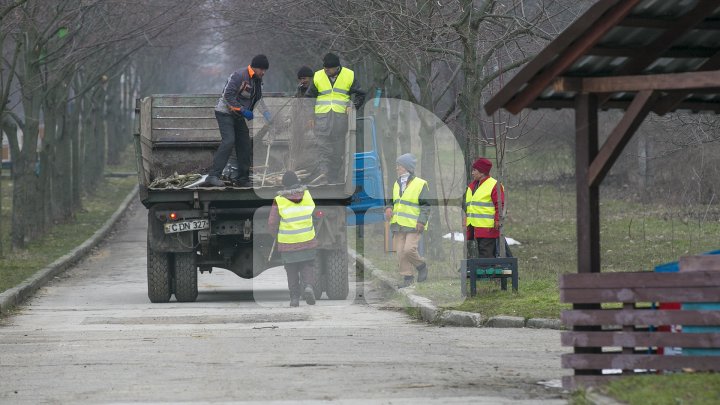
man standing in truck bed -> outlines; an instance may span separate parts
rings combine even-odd
[[[226,186],[219,178],[225,166],[234,147],[237,156],[238,176],[232,180],[234,185],[240,187],[250,187],[251,144],[247,122],[254,118],[253,110],[255,106],[262,98],[262,79],[269,66],[269,61],[265,55],[260,54],[254,57],[249,66],[233,73],[227,80],[215,110],[215,114],[218,124],[222,140],[220,145],[213,157],[213,164],[206,180],[207,185],[219,187]],[[268,110],[262,113],[266,120],[270,122],[270,114]]]
[[[323,69],[316,71],[306,94],[310,97],[317,98],[315,105],[315,133],[318,139],[319,158],[317,171],[321,177],[316,183],[335,183],[342,180],[342,174],[346,172],[343,167],[346,143],[346,134],[348,130],[348,110],[351,95],[355,95],[354,103],[356,108],[360,108],[364,102],[365,92],[360,89],[356,82],[354,72],[348,68],[341,66],[339,57],[331,52],[323,57]]]

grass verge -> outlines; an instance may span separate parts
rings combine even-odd
[[[16,286],[38,271],[69,252],[87,239],[103,225],[112,215],[127,195],[137,183],[137,176],[129,177],[108,177],[97,189],[93,195],[83,197],[82,203],[83,209],[75,214],[75,218],[66,223],[56,225],[43,237],[31,242],[25,250],[19,251],[11,251],[10,237],[12,181],[7,178],[2,177],[2,214],[0,218],[2,225],[3,254],[0,258],[0,292]],[[107,168],[108,172],[131,172],[133,167],[126,164],[119,166],[111,166]]]
[[[692,373],[690,374],[679,374],[632,376],[614,381],[597,389],[599,393],[616,399],[630,405],[643,405],[647,404],[660,405],[708,405],[720,403],[720,374],[700,373]],[[591,403],[587,400],[585,391],[580,390],[574,393],[570,402],[577,405]]]
[[[464,256],[464,243],[442,239],[438,242],[428,242],[429,277],[427,282],[416,285],[416,294],[429,298],[440,307],[480,313],[484,316],[507,315],[529,318],[558,318],[562,310],[570,307],[559,302],[558,279],[560,275],[577,271],[576,247],[575,195],[573,185],[557,184],[526,187],[508,190],[509,215],[505,229],[506,234],[521,242],[521,246],[513,246],[512,251],[519,261],[519,289],[517,293],[500,290],[498,280],[478,281],[478,296],[465,299],[460,298],[459,260]],[[603,272],[634,271],[651,271],[657,265],[676,260],[683,255],[697,254],[720,248],[720,206],[685,206],[679,207],[623,201],[605,195],[601,199],[601,264]],[[384,252],[383,224],[366,225],[364,241],[364,255],[378,267],[399,279],[395,254]],[[443,233],[460,230],[455,223],[453,229],[443,222]],[[354,232],[348,232],[353,244]],[[449,218],[459,218],[454,212]],[[608,195],[620,195],[615,191]]]

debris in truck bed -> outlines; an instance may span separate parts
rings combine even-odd
[[[200,174],[189,174],[179,175],[176,171],[172,176],[159,178],[154,179],[149,186],[149,188],[154,189],[181,189],[199,180],[203,176]]]
[[[149,186],[150,189],[177,189],[203,187],[204,179],[208,176],[195,173],[179,175],[177,172],[170,176],[157,178],[153,180]],[[267,173],[263,184],[263,174],[259,173],[251,174],[251,179],[255,187],[261,187],[261,183],[265,187],[277,187],[282,186],[282,179],[284,172]],[[304,183],[309,182],[311,173],[306,170],[298,170],[296,173],[299,179]],[[224,182],[227,187],[233,187],[232,180],[222,175],[219,179]]]
[[[259,187],[262,183],[265,186],[272,186],[270,187],[282,186],[282,178],[285,172],[276,172],[274,173],[266,173],[264,183],[263,180],[263,173],[256,173],[251,175],[251,179],[254,184]],[[301,182],[306,183],[309,181],[310,173],[306,170],[299,170],[295,172]]]

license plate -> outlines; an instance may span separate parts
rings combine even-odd
[[[206,229],[210,228],[208,220],[204,219],[200,219],[194,220],[183,221],[168,223],[164,224],[164,231],[166,234],[197,230]]]

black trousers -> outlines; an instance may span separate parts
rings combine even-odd
[[[315,260],[292,263],[285,263],[284,265],[287,276],[288,287],[291,295],[296,294],[298,297],[305,285],[309,285],[314,286],[316,282],[315,269]]]
[[[336,182],[344,179],[345,169],[343,165],[344,163],[346,143],[346,136],[348,129],[348,114],[332,112],[325,114],[316,114],[315,121],[315,133],[317,137],[319,154],[318,163],[319,172],[325,174],[330,182]]]
[[[221,113],[216,111],[215,114],[218,124],[222,140],[220,145],[214,155],[212,168],[208,174],[212,176],[220,176],[227,163],[231,153],[234,147],[236,152],[238,167],[238,176],[236,180],[246,181],[249,180],[249,171],[251,163],[251,143],[248,126],[244,118],[230,114]]]
[[[499,256],[499,242],[498,238],[480,238],[476,240],[478,252],[478,258],[493,258]],[[513,257],[512,253],[508,244],[505,240],[505,253],[506,257]]]
[[[497,238],[477,238],[476,241],[478,249],[478,258],[494,258],[496,250],[496,244]]]

